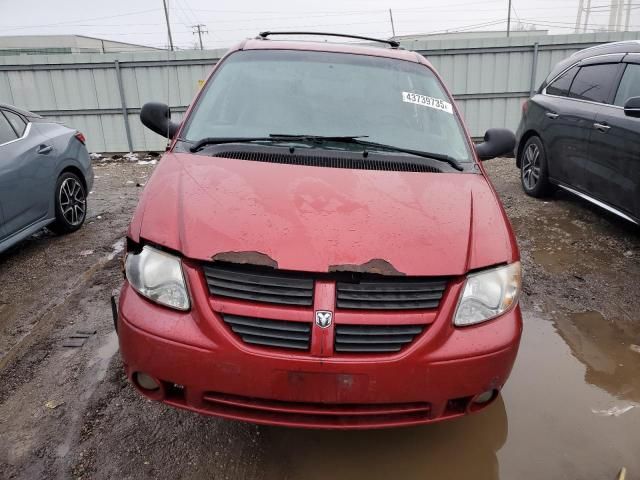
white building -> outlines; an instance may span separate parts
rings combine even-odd
[[[80,35],[25,35],[23,36],[0,36],[0,56],[6,55],[61,54],[84,53],[121,53],[141,51],[157,51],[162,49],[141,45],[121,42]]]

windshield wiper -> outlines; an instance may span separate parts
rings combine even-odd
[[[293,141],[310,142],[315,142],[332,141],[337,142],[350,143],[359,138],[367,138],[363,135],[357,136],[330,136],[308,135],[274,134],[271,134],[267,137],[207,137],[200,140],[190,147],[190,152],[197,152],[207,145],[214,145],[230,143],[272,142],[289,142]]]
[[[402,148],[390,145],[362,140],[360,138],[369,138],[365,135],[355,136],[328,136],[306,135],[273,134],[272,137],[284,139],[288,138],[303,141],[315,141],[319,142],[326,141],[355,144],[361,146],[375,148],[418,156],[444,162],[448,164],[459,171],[463,171],[464,167],[455,159],[447,155]]]
[[[372,147],[370,148],[385,150],[413,155],[440,161],[448,164],[459,171],[463,171],[464,168],[457,160],[450,156],[443,154],[435,153],[403,148],[385,144],[354,139],[351,143],[353,143],[367,147]]]

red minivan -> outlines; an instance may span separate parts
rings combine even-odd
[[[512,152],[515,138],[509,130],[490,129],[480,145],[474,145],[442,80],[426,59],[387,40],[383,46],[344,43],[272,40],[273,33],[266,32],[235,47],[218,62],[179,125],[171,121],[169,107],[157,103],[145,104],[140,115],[145,126],[173,140],[144,190],[128,231],[124,286],[114,311],[123,362],[129,379],[142,395],[172,406],[206,414],[258,423],[317,428],[374,428],[426,423],[460,416],[482,409],[494,400],[509,376],[519,345],[523,325],[518,300],[522,282],[519,253],[510,224],[480,161]]]

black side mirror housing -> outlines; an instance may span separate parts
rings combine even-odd
[[[625,102],[624,107],[624,112],[626,116],[635,117],[640,118],[640,97],[631,97]]]
[[[510,129],[494,128],[495,129],[490,129],[485,133],[483,142],[476,145],[476,151],[479,157],[482,161],[509,154],[512,154],[515,147],[516,142],[514,133]]]
[[[164,137],[173,138],[179,130],[180,124],[171,121],[171,113],[170,109],[166,104],[155,102],[150,102],[143,105],[140,114],[141,122],[148,128],[154,132]]]

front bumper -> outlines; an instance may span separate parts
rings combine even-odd
[[[265,424],[318,428],[376,428],[426,423],[460,416],[480,408],[472,399],[483,392],[494,391],[494,398],[505,383],[515,360],[522,329],[521,313],[519,307],[492,321],[473,327],[458,329],[451,327],[451,315],[462,284],[457,282],[448,289],[437,316],[426,332],[405,350],[393,355],[313,356],[254,348],[240,342],[227,328],[211,306],[214,302],[202,286],[197,269],[188,268],[186,273],[191,288],[193,309],[189,312],[177,312],[156,305],[142,298],[125,282],[119,301],[118,330],[121,353],[129,379],[143,395],[170,405],[200,413]],[[160,389],[150,391],[140,387],[136,380],[136,372],[146,373],[159,383]]]

